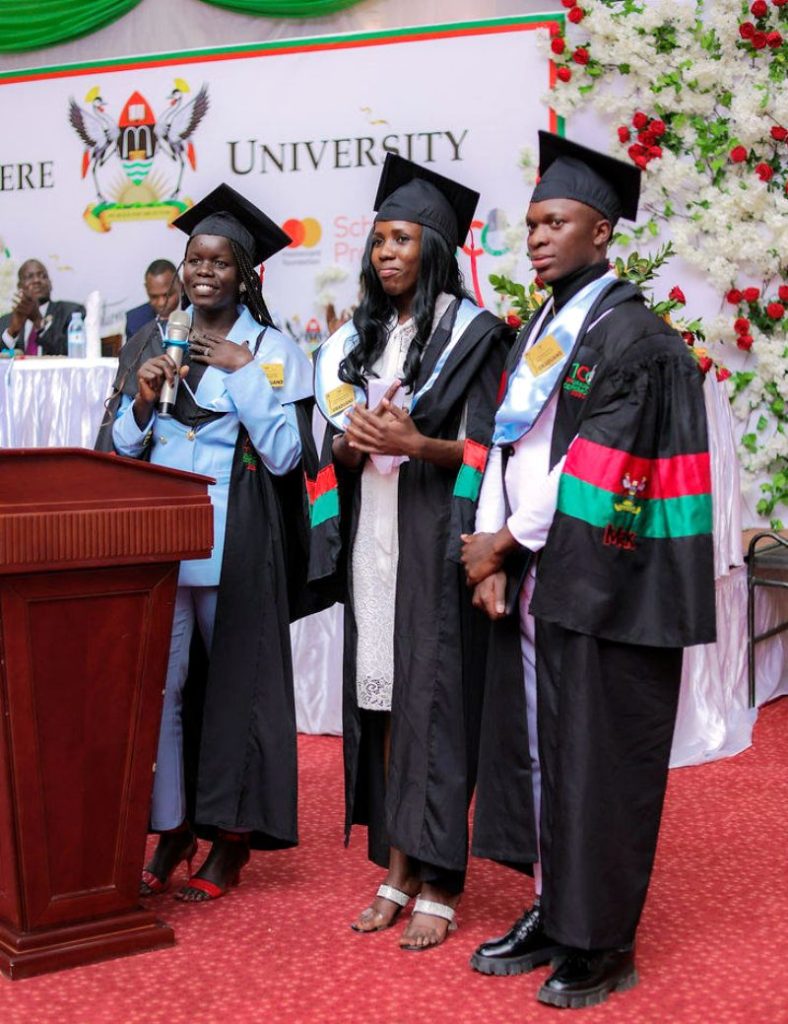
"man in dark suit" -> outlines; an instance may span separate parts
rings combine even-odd
[[[176,276],[176,268],[169,260],[159,259],[151,263],[145,272],[144,285],[148,298],[147,302],[128,311],[126,315],[126,342],[140,329],[155,318],[165,322],[172,311],[180,306],[182,295],[180,279]]]
[[[52,285],[46,268],[39,260],[29,259],[21,265],[18,275],[18,289],[14,296],[13,307],[10,313],[0,317],[0,330],[4,347],[31,355],[67,355],[67,332],[72,313],[79,312],[84,316],[85,310],[82,305],[67,301],[51,301]]]

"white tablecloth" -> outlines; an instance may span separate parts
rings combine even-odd
[[[66,357],[0,359],[0,447],[93,447],[104,409],[104,402],[110,392],[117,368],[117,360],[112,358],[84,359],[70,359]]]

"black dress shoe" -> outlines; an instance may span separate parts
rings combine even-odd
[[[612,992],[628,990],[637,984],[638,976],[635,967],[633,950],[629,948],[591,951],[571,949],[557,968],[540,989],[537,996],[540,1002],[562,1008],[581,1008],[596,1005],[605,1001]]]
[[[540,965],[548,963],[552,958],[564,953],[567,949],[545,935],[542,926],[541,910],[538,901],[534,906],[525,912],[503,937],[483,943],[470,958],[470,964],[476,970],[487,975],[514,975],[528,972]]]

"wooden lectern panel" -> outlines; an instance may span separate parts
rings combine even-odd
[[[3,780],[0,806],[15,807],[18,862],[7,856],[9,821],[4,813],[0,819],[2,861],[0,868],[0,916],[23,931],[115,913],[136,902],[147,821],[161,705],[161,682],[168,652],[168,631],[150,629],[155,620],[170,623],[177,565],[0,578],[0,618],[4,651],[1,703],[5,713],[0,762],[11,769]],[[28,899],[21,908],[13,900],[15,873],[23,875]]]

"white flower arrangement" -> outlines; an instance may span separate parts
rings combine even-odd
[[[648,219],[633,230],[627,244],[655,239],[668,227],[675,254],[700,272],[721,295],[721,313],[701,328],[718,363],[717,377],[728,380],[734,412],[745,424],[741,445],[745,491],[753,488],[756,476],[768,474],[756,510],[776,527],[783,527],[778,513],[788,502],[788,87],[788,0],[695,0],[681,5],[672,0],[561,0],[566,10],[565,32],[543,33],[539,43],[555,62],[557,79],[544,101],[565,118],[590,101],[614,126],[609,152],[644,168],[641,209]],[[733,373],[718,364],[733,352],[740,360],[741,369]]]

